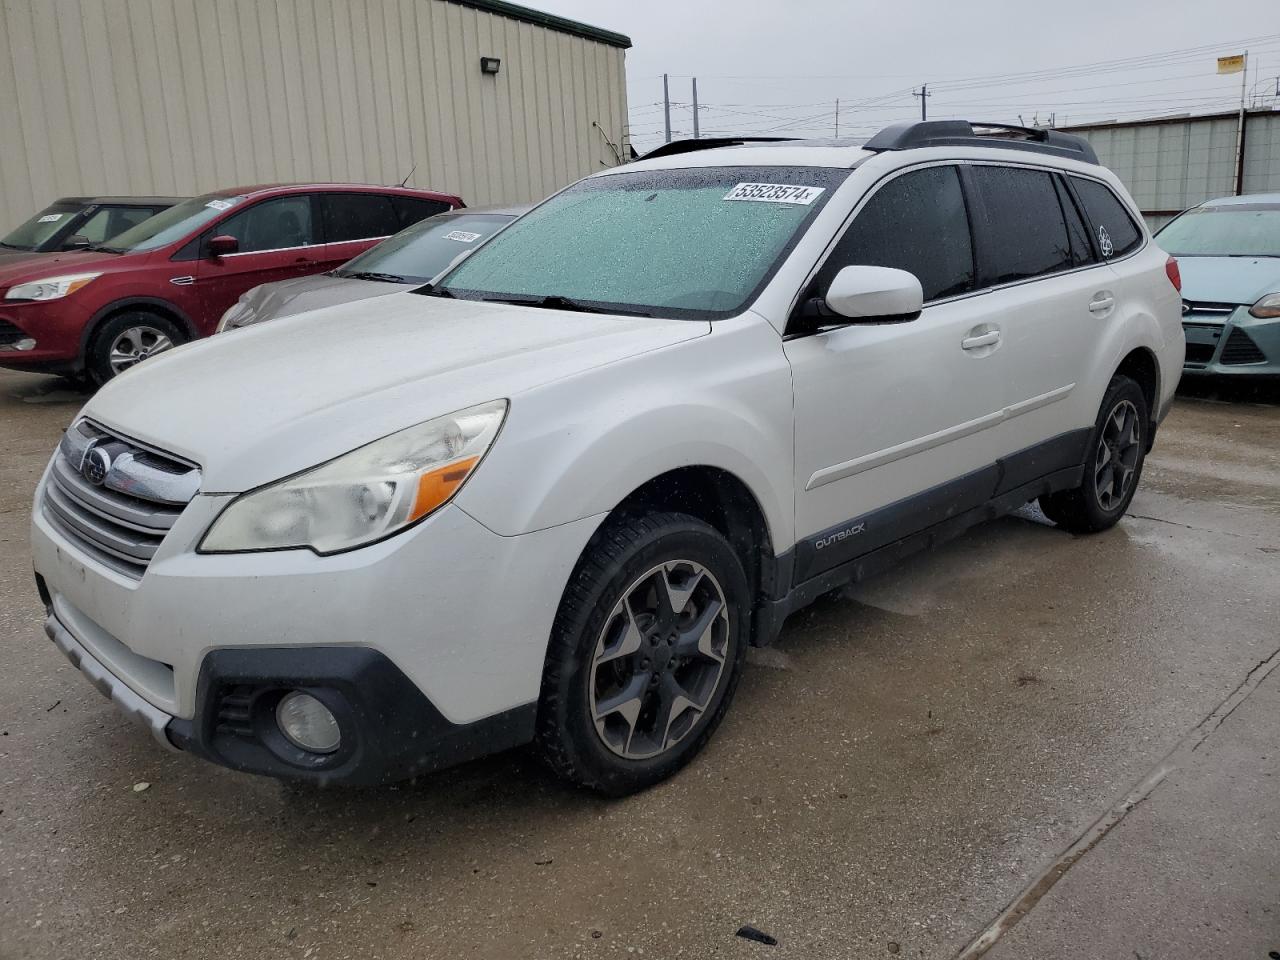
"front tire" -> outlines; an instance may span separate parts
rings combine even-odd
[[[1039,498],[1040,507],[1047,517],[1057,525],[1074,533],[1100,532],[1115,525],[1127,510],[1138,485],[1149,440],[1150,421],[1146,398],[1140,386],[1127,376],[1117,375],[1112,378],[1103,400],[1091,439],[1080,487]]]
[[[554,624],[542,684],[536,736],[537,750],[556,773],[572,782],[615,797],[633,793],[671,776],[693,758],[711,736],[726,711],[742,671],[749,636],[750,594],[742,564],[726,540],[715,529],[693,517],[676,512],[611,519],[592,537],[567,586]]]
[[[104,321],[95,332],[86,352],[86,369],[93,381],[99,386],[145,359],[185,342],[186,338],[182,330],[170,320],[151,312],[134,310],[122,312]]]

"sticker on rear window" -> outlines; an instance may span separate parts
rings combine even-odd
[[[225,200],[213,199],[206,204],[206,207],[221,211],[228,209],[233,206],[233,202]]]
[[[825,188],[809,186],[803,186],[763,183],[738,183],[723,199],[727,201],[749,201],[809,205],[824,192]]]
[[[444,235],[446,239],[448,239],[464,243],[471,243],[480,238],[483,234],[458,230],[454,230]]]
[[[58,213],[41,216],[38,220],[37,223],[50,223],[59,221],[63,215]]]

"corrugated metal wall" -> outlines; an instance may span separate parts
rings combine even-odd
[[[1112,169],[1128,187],[1153,229],[1160,227],[1179,211],[1208,199],[1230,195],[1235,191],[1237,116],[1233,115],[1067,129],[1090,140],[1103,164]],[[1247,118],[1243,186],[1244,193],[1280,192],[1280,112],[1250,112]]]
[[[443,0],[0,0],[0,231],[7,231],[57,196],[80,194],[195,194],[219,187],[281,181],[399,182],[417,165],[410,185],[461,194],[470,205],[531,201],[617,160],[605,137],[622,151],[626,101],[624,49]],[[500,57],[498,76],[481,74],[480,56]]]

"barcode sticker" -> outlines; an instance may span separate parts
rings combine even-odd
[[[738,183],[723,199],[727,201],[747,201],[809,205],[826,190],[820,187],[761,183]]]
[[[212,208],[216,210],[223,211],[228,209],[233,206],[233,202],[225,200],[214,199],[210,201],[205,205],[209,208]]]
[[[471,243],[483,236],[478,233],[455,230],[443,235],[448,239],[464,243]]]
[[[63,215],[58,213],[41,216],[38,220],[37,223],[47,223],[59,221]]]

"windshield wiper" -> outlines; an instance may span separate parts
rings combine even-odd
[[[654,315],[646,311],[612,306],[599,306],[559,295],[552,295],[528,298],[512,297],[488,297],[480,298],[481,302],[489,302],[560,310],[570,312],[579,312],[597,314],[611,314],[650,317]]]
[[[27,252],[29,252],[34,248],[30,247],[25,247],[0,241],[0,247]]]
[[[101,244],[92,244],[81,249],[94,252],[105,252],[117,254],[122,254],[126,251],[121,248],[117,248]]]
[[[334,271],[334,275],[339,277],[381,282],[388,282],[404,284],[411,282],[403,276],[385,273],[370,271],[342,272]]]
[[[411,292],[422,295],[444,298],[456,298],[454,294],[447,288],[442,286],[437,286],[427,282],[423,286],[416,288]]]

